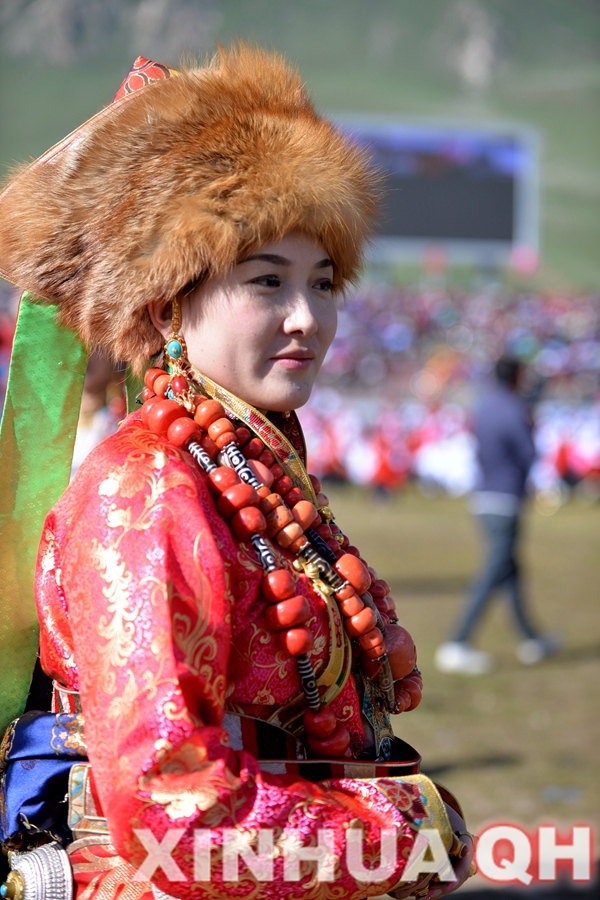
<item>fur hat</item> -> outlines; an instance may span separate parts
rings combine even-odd
[[[207,67],[192,69],[149,85],[115,102],[34,163],[17,174],[0,197],[0,268],[10,280],[59,307],[60,321],[76,330],[87,344],[105,349],[114,359],[129,360],[137,373],[164,342],[150,321],[146,307],[152,300],[172,298],[197,279],[225,273],[239,257],[296,229],[320,241],[333,260],[340,287],[356,278],[365,240],[373,224],[378,198],[378,180],[363,152],[317,114],[303,90],[299,74],[278,55],[243,45],[220,53]]]

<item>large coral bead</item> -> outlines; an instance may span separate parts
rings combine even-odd
[[[391,668],[392,674],[394,681],[401,679],[408,675],[414,668],[416,664],[416,648],[413,640],[408,631],[401,626],[397,625],[388,625],[385,631],[385,645]]]
[[[346,553],[335,562],[334,567],[341,577],[350,582],[359,595],[364,593],[369,589],[371,582],[371,578],[365,565],[356,557],[348,553]]]

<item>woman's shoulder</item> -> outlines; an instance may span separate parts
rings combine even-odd
[[[58,505],[65,503],[69,506],[90,505],[96,498],[101,502],[103,498],[118,498],[132,501],[137,497],[163,494],[168,491],[181,489],[190,496],[197,497],[207,493],[206,477],[187,453],[148,430],[141,421],[140,414],[136,411],[125,418],[115,433],[99,443],[84,460]]]

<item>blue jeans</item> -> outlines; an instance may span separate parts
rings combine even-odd
[[[484,613],[495,589],[502,588],[506,590],[517,628],[524,639],[532,639],[538,637],[538,631],[533,625],[527,613],[522,593],[519,567],[515,554],[519,533],[520,513],[513,515],[502,515],[485,513],[477,516],[486,540],[486,552],[483,568],[469,589],[462,615],[451,639],[458,642],[468,642]]]

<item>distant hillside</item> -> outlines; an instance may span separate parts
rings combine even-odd
[[[600,289],[600,59],[600,7],[597,0],[373,0],[176,0],[4,0],[0,6],[0,160],[5,166],[38,154],[110,100],[132,59],[140,53],[177,65],[182,54],[204,54],[218,40],[227,42],[238,36],[281,49],[297,62],[318,105],[326,110],[376,112],[394,115],[455,117],[464,120],[525,122],[537,128],[542,138],[542,266],[537,280],[542,284]]]

